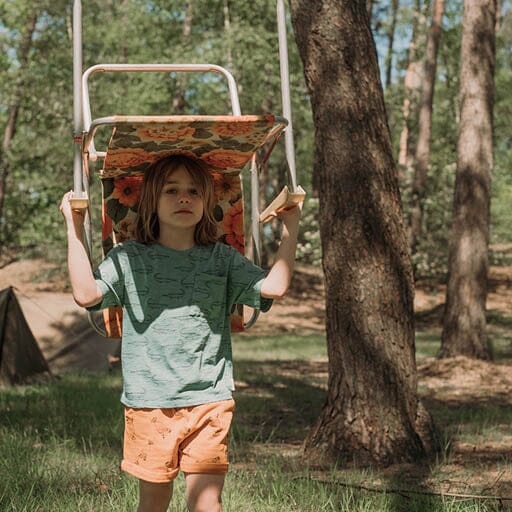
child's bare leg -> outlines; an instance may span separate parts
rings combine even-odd
[[[186,498],[189,512],[221,512],[221,495],[223,487],[225,474],[201,474],[189,473],[185,475],[186,481]]]
[[[166,483],[156,483],[139,480],[139,506],[136,512],[166,512],[168,508],[172,495],[172,482]]]

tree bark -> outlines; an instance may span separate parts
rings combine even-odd
[[[175,91],[172,103],[172,107],[174,115],[180,115],[185,113],[185,105],[186,107],[185,96],[186,80],[184,72],[177,75]],[[187,0],[186,5],[185,16],[183,22],[182,41],[185,48],[189,43],[193,17],[193,0]]]
[[[398,462],[418,460],[427,452],[418,432],[417,378],[414,355],[413,280],[389,129],[387,121],[375,47],[370,30],[365,0],[291,0],[292,21],[311,99],[315,129],[315,152],[314,175],[318,186],[320,221],[326,291],[326,326],[329,362],[329,374],[327,399],[316,425],[305,442],[305,457],[319,463],[341,462],[386,465]]]
[[[231,19],[229,5],[229,0],[224,0],[223,8],[224,26],[224,32],[227,40],[226,59],[228,70],[234,71],[233,68],[232,43]]]
[[[398,160],[400,172],[406,177],[408,183],[413,173],[413,169],[416,141],[413,137],[414,130],[417,120],[420,94],[423,77],[423,70],[422,61],[419,54],[419,49],[422,43],[423,28],[425,23],[425,18],[422,6],[422,0],[416,0],[416,2],[411,39],[408,51],[408,63],[404,80],[404,98],[402,110],[403,114],[403,127],[400,135]]]
[[[399,0],[392,0],[391,4],[392,12],[391,19],[391,23],[388,34],[388,51],[386,61],[386,89],[391,85],[392,75],[392,66],[393,58],[394,42],[397,19],[399,6]]]
[[[8,109],[8,116],[0,154],[0,219],[3,219],[3,213],[5,200],[7,180],[10,171],[7,153],[16,132],[16,128],[19,111],[23,100],[25,83],[24,78],[24,74],[28,64],[28,58],[37,21],[38,13],[34,7],[30,15],[26,25],[24,34],[18,54],[19,66],[18,72],[19,76],[15,83],[12,97],[12,101]]]
[[[465,0],[464,5],[460,82],[460,124],[457,153],[457,165],[450,242],[449,273],[440,357],[463,355],[474,358],[489,359],[491,355],[486,334],[486,321],[485,312],[487,293],[488,255],[491,186],[493,163],[493,125],[496,0]]]
[[[425,60],[425,67],[420,110],[418,136],[415,159],[416,165],[411,194],[409,221],[409,240],[412,254],[415,253],[422,226],[424,202],[426,190],[430,152],[434,90],[436,75],[437,56],[442,29],[442,20],[444,8],[444,0],[435,0],[431,26],[428,30]]]
[[[373,14],[373,0],[367,0],[367,12],[369,21],[371,27],[371,23]]]
[[[496,9],[496,18],[495,29],[496,35],[500,30],[501,29],[502,15],[503,4],[502,0],[497,0]]]

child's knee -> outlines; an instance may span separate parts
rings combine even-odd
[[[216,474],[186,474],[186,492],[187,504],[190,511],[195,512],[221,512],[221,496],[224,483],[224,475]]]
[[[145,481],[141,479],[139,481],[139,505],[138,512],[161,512],[166,512],[172,496],[172,482],[162,483],[157,483]]]

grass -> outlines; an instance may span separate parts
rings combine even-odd
[[[301,444],[319,413],[324,399],[326,380],[326,343],[322,336],[277,336],[259,337],[244,335],[235,337],[234,346],[237,389],[237,408],[230,443],[232,469],[227,477],[224,495],[224,510],[228,512],[300,511],[365,512],[490,512],[504,510],[497,502],[468,500],[408,493],[374,492],[373,488],[386,489],[404,488],[409,480],[408,467],[401,473],[375,472],[335,469],[322,472],[307,467],[301,459]],[[0,390],[0,512],[124,512],[137,509],[137,481],[117,470],[122,448],[122,407],[119,402],[121,379],[118,373],[104,374],[68,374],[49,384]],[[414,487],[429,490],[433,479],[442,480],[453,463],[449,445],[454,435],[463,440],[499,437],[512,422],[511,409],[495,404],[459,404],[459,408],[433,400],[429,405],[436,418],[440,418],[447,433],[446,449],[441,458],[416,479]],[[439,338],[435,333],[425,333],[418,337],[419,358],[433,355],[438,348]],[[171,511],[186,511],[183,477],[177,479]],[[504,453],[501,461],[503,469],[511,461]],[[349,487],[340,483],[358,485],[363,487]]]

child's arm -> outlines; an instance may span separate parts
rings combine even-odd
[[[299,223],[302,205],[299,205],[289,210],[281,212],[277,216],[283,220],[283,228],[282,239],[276,257],[276,259],[269,273],[262,283],[261,292],[262,297],[275,299],[282,298],[286,293],[290,285],[294,267]]]
[[[94,278],[87,252],[83,243],[82,238],[84,219],[85,215],[83,211],[72,210],[69,201],[71,191],[64,195],[60,206],[60,210],[66,222],[67,230],[68,252],[68,270],[74,299],[77,304],[83,307],[93,306],[102,300],[103,295]]]

